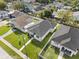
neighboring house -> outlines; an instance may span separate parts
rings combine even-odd
[[[74,20],[79,21],[79,11],[75,11],[77,12],[73,12],[73,14]]]
[[[0,11],[0,19],[10,18],[8,16],[8,12],[6,11]]]
[[[61,26],[60,30],[57,31],[54,35],[52,39],[54,40],[51,41],[51,45],[52,45],[60,49],[60,51],[64,52],[64,54],[71,56],[76,55],[79,49],[79,29],[75,28],[74,28],[67,26],[61,24]]]
[[[29,13],[27,12],[33,12],[34,14],[35,10],[32,4],[28,3],[25,3],[24,1],[24,5],[23,12]]]
[[[16,10],[12,10],[14,11],[10,11],[8,14],[10,18],[16,18],[16,17],[24,15],[24,13]]]
[[[60,15],[59,16],[59,12],[63,12],[62,13],[69,11],[68,10],[62,9],[58,9],[57,12],[53,12],[52,15],[53,18],[58,18],[62,19],[62,14]]]
[[[63,9],[67,10],[71,10],[73,8],[70,6],[64,6]]]
[[[21,15],[23,16],[18,17],[13,21],[11,23],[13,27],[14,25],[14,28],[17,28],[25,33],[28,32],[30,36],[35,38],[36,40],[41,41],[44,39],[49,32],[52,32],[56,24],[52,24],[47,20],[41,20],[35,19],[31,16],[25,15]]]
[[[14,21],[13,19],[11,23],[15,28],[17,28],[24,32],[27,32],[27,29],[30,25],[31,26],[35,25],[37,21],[36,20],[35,21],[33,17],[25,14],[22,15],[15,18],[14,17]],[[25,28],[26,26],[27,28]]]
[[[51,8],[53,4],[51,3],[47,5],[42,6],[44,7],[42,8],[49,9]]]
[[[8,2],[5,9],[9,11],[13,10],[13,6],[11,2],[9,4]]]
[[[33,3],[37,1],[35,0],[20,0],[27,3],[28,1],[28,3],[32,2]]]
[[[57,9],[62,9],[64,6],[64,4],[59,2],[53,2],[53,3]]]
[[[39,11],[44,9],[44,7],[43,9],[44,5],[39,3],[34,3],[33,6],[35,10],[35,11]]]
[[[24,8],[25,12],[33,12],[34,14],[35,10],[32,4],[26,3],[25,4],[25,10]]]

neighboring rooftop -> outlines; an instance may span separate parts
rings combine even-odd
[[[12,11],[7,14],[11,14],[9,15],[16,17],[21,16],[25,13],[15,10]]]
[[[75,51],[76,51],[77,49],[79,49],[79,29],[76,28],[73,28],[72,27],[71,28],[69,26],[61,25],[61,29],[57,31],[54,36],[54,38],[53,41],[57,42],[58,43],[66,47],[69,48]],[[64,41],[67,41],[67,42],[64,42]],[[68,41],[67,40],[68,40]],[[64,43],[63,43],[64,42]]]
[[[16,26],[18,26],[22,28],[26,25],[32,22],[33,20],[31,16],[26,15],[22,15],[22,16],[17,17],[14,22]]]

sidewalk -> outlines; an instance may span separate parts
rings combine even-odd
[[[5,58],[9,59],[13,59],[5,50],[0,47],[0,59],[7,59]]]
[[[4,39],[0,40],[9,47],[15,52],[19,55],[24,59],[30,59],[20,51],[17,49]]]
[[[4,26],[9,23],[7,22],[9,21],[4,20],[6,21],[1,21],[0,23],[0,27],[3,26]]]

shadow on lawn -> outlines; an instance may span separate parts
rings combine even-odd
[[[54,52],[58,55],[60,52],[58,48],[52,46],[52,48],[56,51]]]
[[[16,28],[15,28],[11,30],[14,30],[12,31],[17,30],[14,32],[17,36],[18,35],[26,34],[24,33],[18,29]]]
[[[43,48],[45,44],[46,44],[50,37],[51,37],[52,33],[49,33],[45,38],[44,40],[40,42],[34,39],[33,41],[32,39],[32,44],[38,47]]]

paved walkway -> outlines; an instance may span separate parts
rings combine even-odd
[[[62,59],[62,58],[64,54],[63,52],[60,52],[58,58],[58,59]]]
[[[9,23],[7,22],[9,21],[4,20],[6,21],[1,21],[0,23],[0,27],[3,26],[4,26]]]
[[[7,55],[9,54],[0,47],[0,59],[14,59],[9,55]]]
[[[22,51],[26,45],[27,46],[33,39],[32,37],[26,44],[21,47],[20,51]]]

